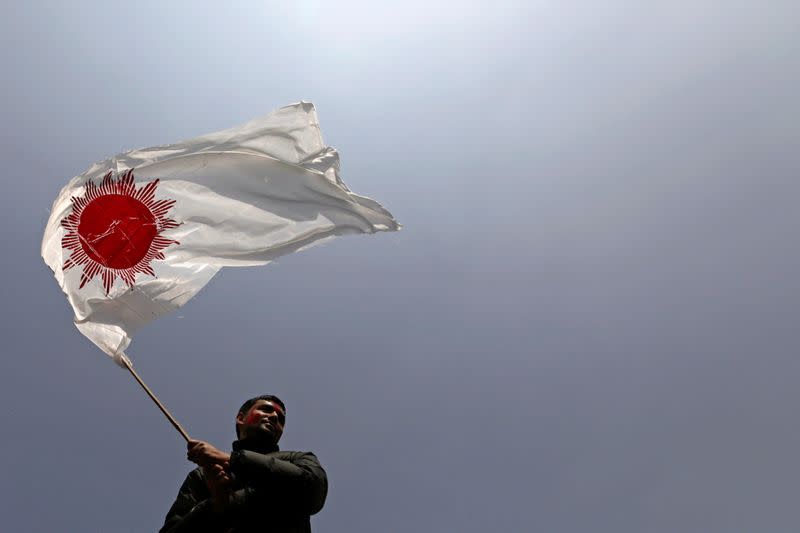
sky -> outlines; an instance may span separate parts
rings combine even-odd
[[[798,8],[795,1],[412,1],[360,2],[333,2],[25,2],[5,4],[0,22],[0,135],[3,298],[0,302],[3,347],[0,363],[0,514],[5,532],[142,532],[158,530],[186,472],[185,444],[131,377],[76,331],[67,301],[38,253],[50,206],[63,185],[94,162],[125,150],[168,143],[232,126],[298,100],[315,102],[326,142],[341,151],[343,179],[353,191],[380,200],[404,226],[401,232],[343,237],[259,268],[225,269],[188,305],[138,331],[128,352],[139,373],[191,434],[225,449],[233,439],[234,412],[246,397],[276,393],[288,404],[283,449],[314,451],[328,471],[331,486],[325,509],[311,520],[317,533],[428,532],[786,533],[800,528],[800,430],[796,410],[800,397],[798,248],[800,139]]]

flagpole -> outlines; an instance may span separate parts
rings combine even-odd
[[[189,435],[160,401],[150,389],[142,380],[134,369],[128,357],[124,355],[120,358],[124,365],[139,384],[167,418],[173,426],[182,436],[188,443],[190,439]]]

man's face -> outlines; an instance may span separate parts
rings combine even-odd
[[[238,414],[236,418],[239,434],[241,438],[255,438],[262,439],[275,444],[280,440],[283,432],[285,421],[285,415],[280,405],[269,400],[258,400],[250,408],[247,412]]]

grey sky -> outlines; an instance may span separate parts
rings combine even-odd
[[[301,98],[316,103],[326,141],[342,153],[342,177],[353,190],[382,201],[406,227],[400,233],[341,238],[262,268],[226,269],[186,308],[139,331],[129,353],[139,371],[193,435],[226,447],[233,438],[233,412],[246,396],[277,392],[288,404],[284,449],[313,449],[330,472],[331,490],[325,510],[312,521],[316,532],[591,532],[715,533],[796,531],[800,525],[798,390],[798,210],[800,49],[796,1],[604,2],[238,2],[227,8],[213,2],[21,2],[2,10],[0,112],[5,191],[1,196],[4,355],[0,361],[1,529],[16,532],[140,532],[157,530],[188,468],[182,441],[130,378],[74,329],[67,303],[37,252],[50,205],[64,183],[95,161],[126,149],[170,142],[234,125]]]

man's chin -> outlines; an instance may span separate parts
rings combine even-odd
[[[253,433],[258,439],[268,441],[272,443],[276,443],[276,434],[274,428],[271,426],[263,425],[259,425]]]

